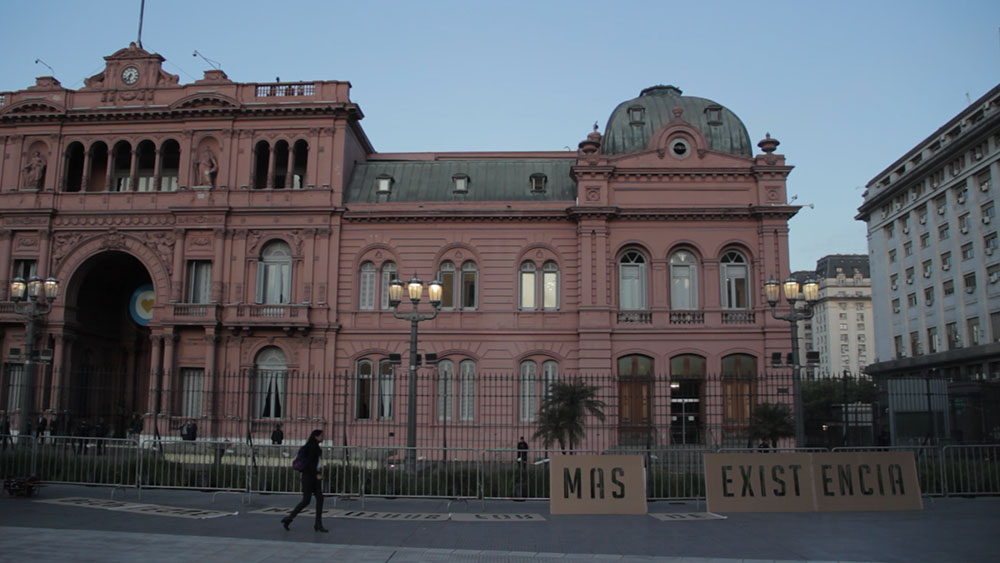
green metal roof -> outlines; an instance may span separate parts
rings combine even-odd
[[[660,85],[644,89],[639,97],[623,102],[612,112],[605,129],[602,150],[603,154],[621,154],[648,149],[648,141],[656,131],[674,119],[673,109],[679,107],[684,111],[679,118],[698,128],[705,137],[712,150],[748,157],[752,156],[752,147],[745,125],[732,111],[709,99],[682,95],[681,90],[673,86]],[[643,120],[634,122],[630,114],[631,108],[643,108]]]
[[[571,159],[504,159],[484,160],[411,161],[379,161],[360,163],[355,167],[345,195],[345,203],[464,201],[574,201],[577,194],[575,181],[570,176],[571,167],[576,161]],[[534,174],[545,174],[547,188],[541,192],[533,192],[530,177]],[[456,193],[453,178],[457,175],[468,176],[468,188],[466,193]],[[393,178],[389,194],[378,192],[377,178],[386,176]]]

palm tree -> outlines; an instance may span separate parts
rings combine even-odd
[[[770,443],[772,448],[776,448],[778,440],[794,436],[795,432],[792,412],[790,406],[784,403],[763,403],[756,405],[752,416],[750,432],[752,440],[761,440]]]
[[[585,436],[584,418],[589,413],[602,422],[606,419],[603,410],[606,404],[596,397],[600,387],[590,385],[579,379],[552,383],[540,407],[537,428],[533,438],[542,438],[547,449],[553,442],[558,443],[563,453],[574,448]]]

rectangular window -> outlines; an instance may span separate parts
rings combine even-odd
[[[536,288],[535,281],[536,273],[534,270],[528,271],[522,270],[520,273],[520,308],[524,310],[535,310],[535,298]]]
[[[895,263],[897,254],[895,249],[891,249],[893,250],[889,250],[888,255],[890,264],[891,263]]]
[[[892,309],[893,313],[899,313],[901,309],[900,306],[900,300],[897,298],[892,300]]]
[[[966,293],[971,294],[975,292],[977,286],[975,273],[971,273],[964,276],[964,286]]]
[[[920,245],[923,250],[930,247],[930,233],[923,233],[920,237]]]
[[[979,317],[973,317],[968,319],[967,320],[967,332],[970,345],[975,346],[980,345],[980,334]]]
[[[961,339],[957,327],[957,323],[953,322],[946,325],[946,332],[949,349],[958,349],[962,347]]]
[[[7,403],[7,412],[9,413],[20,409],[21,394],[25,385],[24,368],[24,363],[4,363],[3,367],[8,376]]]
[[[454,363],[450,360],[444,360],[438,363],[437,375],[438,393],[437,417],[439,421],[450,421],[453,417],[454,391]]]
[[[966,213],[959,217],[959,224],[960,230],[962,234],[968,234],[970,227],[970,214]]]
[[[393,418],[394,376],[393,364],[389,360],[385,359],[380,361],[379,366],[379,376],[377,394],[378,419],[386,420]]]
[[[471,360],[463,360],[460,365],[459,386],[459,420],[467,422],[475,420],[475,363]]]
[[[531,361],[523,361],[520,367],[520,380],[519,384],[520,388],[520,418],[521,422],[534,422],[538,408],[537,399],[537,367],[535,363]]]
[[[361,360],[357,363],[356,372],[356,392],[355,419],[372,419],[372,413],[373,380],[372,365],[371,360]]]
[[[454,267],[450,264],[444,264],[441,269],[438,278],[442,285],[441,307],[447,309],[452,309],[455,305],[455,275]]]
[[[894,238],[895,229],[893,224],[890,223],[884,227],[887,239],[891,239]]]
[[[934,299],[934,287],[929,287],[924,289],[924,294],[925,306],[929,306],[933,305]]]
[[[923,277],[928,278],[932,276],[933,270],[933,264],[931,260],[927,260],[922,263],[922,267]]]
[[[207,260],[193,260],[188,262],[188,276],[187,299],[187,303],[209,303],[212,273],[212,262]]]
[[[11,279],[20,278],[26,282],[37,275],[37,261],[33,259],[14,259],[14,266]]]
[[[963,261],[970,260],[974,258],[973,243],[967,243],[961,246],[961,251],[962,259]]]
[[[922,354],[921,345],[919,338],[919,333],[915,331],[910,332],[910,345],[911,351],[913,356],[918,356]]]
[[[904,256],[912,256],[913,252],[913,246],[911,241],[906,241],[903,246],[904,252]]]
[[[927,329],[928,347],[928,352],[932,354],[939,352],[939,344],[938,329],[935,327],[931,327]]]
[[[903,348],[903,341],[901,335],[894,335],[894,345],[895,353],[896,357],[906,357],[905,351]]]
[[[951,266],[951,252],[946,252],[941,255],[941,261],[942,269],[946,271],[950,270]]]
[[[468,309],[477,307],[476,297],[477,273],[476,271],[470,271],[463,268],[462,275],[462,307]]]
[[[559,305],[558,292],[558,271],[548,270],[543,270],[542,278],[543,288],[543,308],[547,310],[552,310],[557,309]]]
[[[202,417],[204,381],[204,370],[197,368],[181,368],[180,373],[182,381],[182,390],[181,413],[184,418],[196,419]]]
[[[953,295],[954,293],[954,284],[953,280],[947,280],[942,283],[943,294],[946,296]]]
[[[939,240],[947,240],[950,235],[950,228],[949,224],[945,223],[945,224],[939,226],[938,230]]]
[[[361,266],[359,285],[359,309],[367,311],[374,310],[375,306],[375,288],[376,272],[374,264],[367,262]]]
[[[907,295],[907,299],[908,307],[915,307],[917,304],[917,298],[916,293],[911,293]]]

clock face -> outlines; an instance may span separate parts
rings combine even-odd
[[[125,68],[122,72],[121,77],[123,82],[128,85],[134,85],[138,80],[139,76],[139,72],[137,68],[133,66],[130,66]]]

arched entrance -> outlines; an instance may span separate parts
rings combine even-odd
[[[152,278],[144,265],[135,257],[125,252],[114,250],[99,253],[83,261],[73,274],[67,288],[65,333],[71,343],[67,361],[63,407],[69,411],[71,430],[78,431],[84,426],[99,434],[102,428],[116,437],[124,437],[131,414],[145,412],[149,400],[150,342],[149,316],[141,310],[132,311],[145,300],[148,312],[153,302],[151,291],[142,297],[142,288],[152,289]]]

